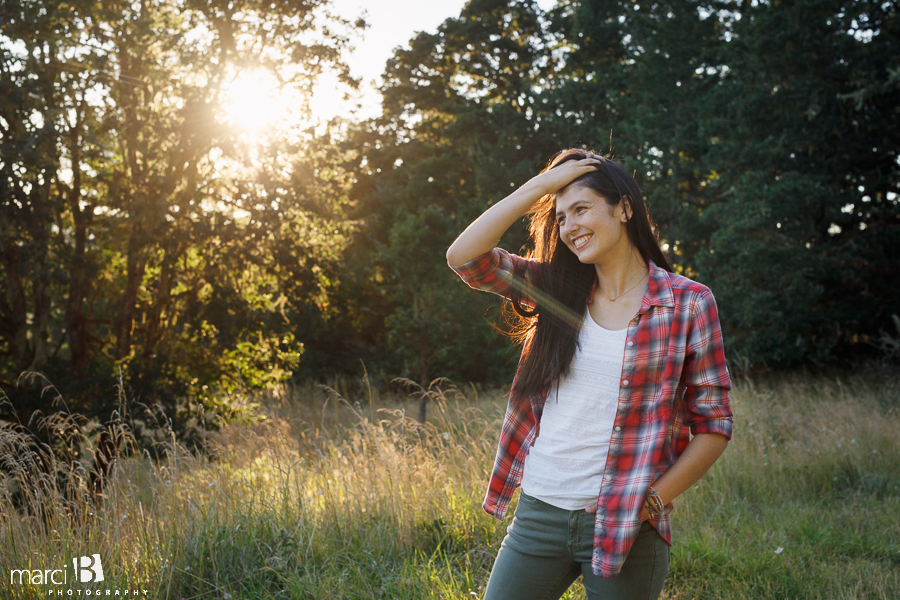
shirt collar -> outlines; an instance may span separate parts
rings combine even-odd
[[[648,310],[652,306],[665,306],[674,307],[674,295],[673,295],[669,272],[657,266],[652,260],[648,260],[649,266],[649,277],[647,289],[642,301],[638,314],[642,314]],[[589,296],[588,303],[592,301],[594,293],[598,285],[598,279],[596,273],[595,274],[593,285]]]

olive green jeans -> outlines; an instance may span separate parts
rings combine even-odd
[[[573,511],[558,508],[520,492],[520,497],[514,518],[502,543],[492,569],[484,600],[558,600],[580,574],[589,600],[655,600],[660,595],[668,568],[669,546],[648,522],[643,524],[638,537],[631,549],[619,574],[611,579],[592,574],[591,563],[594,533],[594,515],[583,510]]]

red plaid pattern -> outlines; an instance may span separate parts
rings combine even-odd
[[[617,411],[602,484],[598,494],[592,572],[608,578],[617,575],[640,528],[640,512],[648,487],[669,469],[686,447],[693,433],[719,433],[731,439],[733,419],[729,404],[730,379],[726,366],[723,341],[715,301],[708,287],[660,268],[650,261],[648,289],[637,314],[628,326]],[[517,409],[519,399],[510,397],[502,429],[495,465],[483,506],[487,513],[502,521],[522,475],[525,456],[538,434],[543,406],[550,388],[548,384],[539,395],[528,399],[529,410]],[[514,265],[519,265],[527,284],[532,278],[539,262],[511,254],[499,247],[460,266],[449,265],[470,287],[510,298]],[[670,504],[651,523],[667,543],[671,544]],[[516,379],[522,366],[521,357],[516,372]]]

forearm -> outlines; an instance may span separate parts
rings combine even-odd
[[[446,257],[451,265],[459,266],[488,251],[497,246],[503,234],[538,200],[547,193],[541,184],[533,179],[490,208],[475,220],[453,243],[447,251]]]
[[[653,488],[659,493],[664,505],[669,503],[697,482],[709,469],[721,455],[724,451],[728,443],[727,437],[717,433],[703,433],[694,436],[684,451],[668,471],[652,484]]]

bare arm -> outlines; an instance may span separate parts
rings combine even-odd
[[[701,433],[694,436],[679,458],[652,486],[659,494],[663,504],[667,505],[678,496],[695,484],[712,466],[724,451],[728,443],[728,439],[723,435],[716,433]]]
[[[459,266],[496,247],[505,231],[517,220],[526,213],[529,208],[543,196],[557,191],[575,179],[594,170],[599,161],[591,158],[577,161],[571,160],[561,164],[531,179],[510,195],[491,207],[475,220],[453,243],[447,251],[446,258],[451,265]]]
[[[684,451],[668,471],[652,484],[653,488],[658,492],[665,506],[697,482],[709,469],[721,455],[724,451],[728,443],[727,437],[717,433],[702,433],[694,436]],[[598,506],[594,505],[585,511],[595,513]],[[642,506],[641,513],[642,521],[648,517]]]

